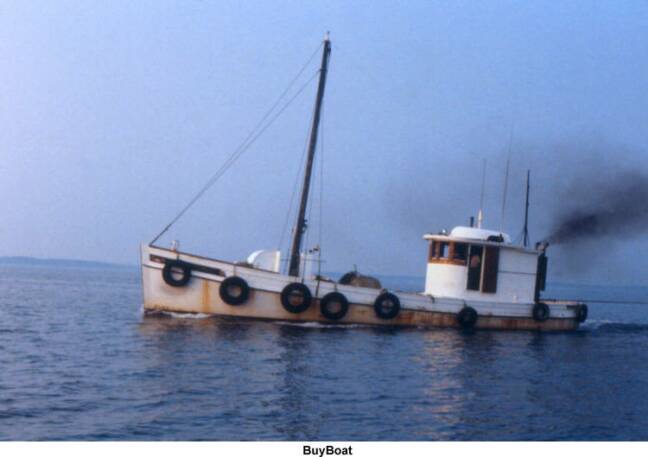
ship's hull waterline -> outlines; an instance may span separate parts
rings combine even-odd
[[[313,297],[312,303],[305,311],[298,313],[288,312],[281,304],[281,292],[286,285],[293,282],[303,282],[297,278],[189,254],[151,246],[143,246],[141,259],[144,308],[146,312],[163,311],[181,313],[195,313],[283,321],[394,326],[447,327],[460,327],[456,314],[467,305],[477,310],[478,318],[474,327],[484,329],[518,330],[570,331],[578,328],[577,310],[580,305],[572,301],[550,304],[550,318],[542,322],[534,320],[532,316],[532,304],[472,302],[448,298],[432,297],[420,294],[395,292],[401,303],[401,311],[392,319],[382,319],[376,315],[373,304],[380,290],[338,284],[331,282],[305,279],[303,283],[310,289]],[[249,284],[250,294],[243,304],[231,305],[222,300],[219,292],[221,284],[226,278],[233,276],[241,277]],[[331,320],[320,313],[320,298],[333,291],[341,292],[347,298],[349,305],[347,313],[340,320]],[[167,284],[163,277],[163,269],[166,261],[179,260],[192,267],[191,278],[185,285],[178,287]]]

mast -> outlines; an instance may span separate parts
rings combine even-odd
[[[528,220],[529,204],[530,182],[530,170],[527,170],[526,191],[525,215],[524,219],[523,240],[523,246],[526,247],[528,246]]]
[[[309,142],[307,159],[301,195],[301,199],[297,221],[292,239],[289,272],[289,276],[299,276],[300,252],[303,235],[306,229],[306,220],[305,218],[313,166],[318,134],[321,110],[325,87],[330,53],[331,47],[328,32],[324,38],[323,51],[315,107]]]

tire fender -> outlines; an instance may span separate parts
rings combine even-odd
[[[305,311],[309,308],[312,301],[312,295],[307,286],[302,283],[294,282],[285,286],[281,293],[281,303],[284,309],[289,312],[294,314],[298,314]]]
[[[550,311],[549,306],[545,303],[539,302],[534,305],[532,312],[533,319],[539,322],[543,322],[550,318]]]
[[[250,293],[250,288],[247,282],[243,278],[236,276],[227,277],[220,285],[219,290],[220,298],[226,303],[233,306],[241,305],[248,300]]]
[[[585,304],[580,304],[576,313],[576,318],[579,323],[582,323],[586,321],[588,316],[588,306]]]
[[[162,276],[165,283],[173,287],[183,287],[187,285],[191,278],[191,269],[190,265],[179,260],[170,260],[165,262],[165,265],[162,271]],[[182,277],[177,278],[174,274],[180,272]]]
[[[474,327],[478,319],[478,315],[477,311],[473,308],[469,306],[465,306],[457,313],[457,321],[461,328],[466,329],[470,329]]]
[[[349,303],[346,297],[341,292],[330,292],[323,297],[320,301],[320,311],[323,316],[331,320],[341,320],[346,314],[349,307]],[[339,310],[331,309],[336,303],[339,307]]]
[[[377,317],[387,320],[395,318],[399,314],[400,310],[400,302],[399,298],[395,295],[389,292],[384,292],[377,296],[374,302],[374,310]]]

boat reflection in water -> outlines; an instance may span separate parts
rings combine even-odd
[[[183,439],[235,439],[253,434],[256,439],[314,440],[365,439],[539,439],[556,436],[557,428],[545,428],[550,421],[561,423],[561,410],[568,421],[560,433],[569,433],[583,425],[573,419],[579,408],[579,392],[587,392],[586,378],[578,374],[587,350],[573,343],[578,339],[592,340],[585,331],[581,338],[576,334],[550,335],[534,332],[459,332],[449,329],[401,329],[384,327],[281,323],[211,317],[199,319],[146,316],[140,326],[140,335],[147,349],[143,370],[156,375],[141,381],[142,392],[164,400],[164,404],[150,404],[151,411],[166,411],[159,420],[192,420],[195,424],[183,427]],[[582,360],[572,369],[566,361],[570,359]]]

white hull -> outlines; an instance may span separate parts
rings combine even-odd
[[[478,315],[475,328],[506,329],[571,330],[578,328],[577,312],[580,305],[575,302],[548,303],[551,317],[541,323],[532,318],[533,303],[507,303],[465,300],[410,293],[394,292],[400,300],[401,310],[395,318],[386,320],[376,316],[373,305],[375,299],[382,291],[375,289],[342,285],[331,282],[296,278],[271,272],[151,246],[143,246],[141,254],[142,279],[145,310],[196,313],[289,321],[332,322],[320,312],[319,299],[330,292],[336,291],[344,294],[350,304],[347,314],[335,323],[401,326],[458,327],[457,313],[467,306],[474,308]],[[313,301],[306,311],[296,314],[286,311],[281,303],[280,294],[286,284],[302,281],[312,292]],[[250,296],[244,304],[234,306],[224,303],[219,294],[220,285],[225,277],[236,276],[243,278],[250,285]],[[181,287],[174,287],[164,281],[162,271],[167,260],[179,260],[192,266],[191,278],[187,284]]]

